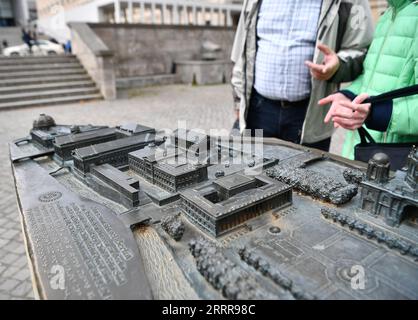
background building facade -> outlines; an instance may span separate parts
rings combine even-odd
[[[55,0],[37,0],[38,13],[39,17],[38,24],[40,31],[56,38],[60,41],[64,42],[70,38],[70,32],[67,26],[67,22],[118,23],[167,24],[179,25],[193,25],[232,26],[236,25],[239,19],[242,4],[242,0],[235,1],[233,0],[69,0],[65,1]]]
[[[238,22],[243,0],[0,0],[0,27],[9,26],[23,26],[36,23],[40,32],[55,38],[59,41],[64,43],[71,38],[70,31],[67,25],[68,22],[84,22],[160,24],[201,25],[224,26],[235,26]],[[369,0],[375,21],[387,7],[387,0]]]
[[[39,19],[37,23],[40,31],[64,43],[71,38],[70,31],[67,26],[67,22],[116,23],[168,24],[180,25],[236,26],[238,22],[243,0],[36,0]],[[387,0],[369,0],[376,21],[387,6]],[[4,2],[12,2],[7,0],[0,0]]]
[[[24,26],[33,21],[37,19],[36,0],[0,0],[0,27]]]

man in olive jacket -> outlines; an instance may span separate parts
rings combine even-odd
[[[235,63],[232,78],[236,107],[239,112],[239,118],[241,133],[246,129],[264,129],[264,136],[274,137],[322,149],[328,150],[333,128],[332,124],[324,124],[323,120],[329,109],[316,105],[320,99],[336,91],[339,83],[351,81],[361,74],[363,61],[373,34],[373,23],[368,1],[364,0],[245,0],[233,47],[231,60]]]

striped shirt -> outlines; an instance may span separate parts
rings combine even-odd
[[[255,68],[255,82],[254,86],[258,93],[267,98],[274,100],[299,101],[309,97],[311,90],[311,80],[309,68],[304,64],[305,60],[312,60],[314,54],[319,18],[322,4],[322,0],[263,0],[259,13],[257,27],[257,50]]]

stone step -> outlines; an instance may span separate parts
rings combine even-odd
[[[1,78],[1,73],[15,72],[22,71],[43,70],[45,70],[45,68],[48,68],[48,70],[54,69],[56,70],[61,69],[76,68],[80,68],[81,66],[79,62],[75,61],[76,62],[52,62],[46,66],[45,64],[32,64],[4,65],[0,65],[0,76]]]
[[[88,74],[86,72],[85,74],[65,75],[59,75],[40,77],[36,77],[18,78],[14,79],[0,80],[0,87],[16,86],[25,85],[30,85],[46,83],[55,83],[73,81],[84,81],[91,80]]]
[[[83,95],[98,94],[99,90],[95,87],[90,88],[78,88],[70,89],[50,90],[31,92],[20,93],[8,94],[4,94],[0,95],[0,103],[6,103],[19,101],[38,100],[42,99],[59,97],[72,96],[72,95],[76,96]]]
[[[90,88],[95,87],[95,83],[90,80],[83,80],[81,81],[61,82],[41,83],[26,85],[8,86],[0,87],[0,95],[7,94],[13,94],[31,92],[50,90],[66,89],[75,88]]]
[[[86,74],[86,72],[82,67],[79,67],[75,68],[68,68],[56,70],[47,70],[49,69],[44,70],[24,71],[10,72],[0,73],[0,79],[11,79],[31,77],[45,77],[55,75],[67,75]]]
[[[78,62],[77,58],[73,55],[58,55],[56,56],[46,56],[24,57],[0,57],[0,65],[13,65],[40,64],[47,64],[54,63],[59,62],[57,63],[72,62]]]
[[[92,94],[78,95],[59,97],[49,98],[45,98],[33,100],[16,101],[4,103],[0,103],[0,110],[8,110],[20,108],[41,106],[48,105],[52,105],[74,103],[79,103],[85,101],[94,100],[98,100],[102,99],[102,95],[98,93],[96,94]]]
[[[103,99],[99,90],[75,56],[71,55],[63,55],[61,56],[2,57],[0,59],[0,110],[55,104],[61,104],[96,99]]]

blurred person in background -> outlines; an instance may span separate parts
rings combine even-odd
[[[374,38],[364,63],[364,72],[346,89],[320,100],[320,105],[327,106],[331,103],[331,108],[325,118],[325,123],[334,123],[334,127],[341,127],[349,130],[346,135],[343,151],[343,156],[354,159],[354,146],[360,142],[360,138],[356,129],[364,125],[376,142],[393,143],[418,142],[418,95],[374,104],[367,104],[361,103],[367,98],[397,89],[411,86],[418,83],[418,2],[411,0],[388,0],[389,8],[378,21]]]
[[[33,41],[34,39],[35,41],[38,40],[38,37],[37,24],[34,24],[31,29],[30,31],[30,35]]]
[[[341,82],[351,81],[360,75],[365,55],[372,39],[373,23],[368,0],[282,0],[245,0],[239,24],[237,30],[231,58],[234,63],[232,82],[235,98],[236,109],[240,124],[240,130],[249,129],[263,129],[264,137],[273,137],[328,151],[333,131],[333,124],[324,124],[323,120],[328,110],[318,108],[317,103],[320,98],[335,92]]]
[[[67,41],[64,45],[64,50],[66,54],[71,54],[72,52],[72,47],[71,40],[67,40]]]
[[[4,50],[5,49],[8,47],[8,43],[7,40],[3,40],[2,43],[2,54]]]
[[[21,29],[22,33],[22,41],[27,45],[29,49],[29,53],[32,53],[32,38],[29,32],[24,28]]]

